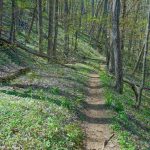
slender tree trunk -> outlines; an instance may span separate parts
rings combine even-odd
[[[102,6],[103,1],[99,1],[97,5],[96,11],[95,14],[95,18],[97,18],[100,10],[101,4]],[[92,23],[91,28],[89,32],[89,34],[93,36],[93,34],[95,27],[95,19]]]
[[[113,74],[115,74],[115,69],[114,56],[113,46],[111,45],[113,45],[112,40],[110,37],[110,57],[109,68],[109,72]]]
[[[48,38],[48,51],[47,52],[48,56],[52,58],[53,60],[53,23],[54,9],[54,0],[49,0],[49,23]]]
[[[29,26],[29,30],[26,38],[26,42],[28,42],[30,37],[30,36],[33,26],[35,20],[37,7],[34,8],[34,9],[32,18],[30,28]]]
[[[3,0],[0,0],[0,36],[1,38],[2,28],[2,22],[3,10]]]
[[[109,46],[107,45],[109,45],[108,41],[109,41],[107,36],[108,34],[107,26],[108,14],[108,0],[105,0],[104,5],[104,13],[103,11],[104,23],[103,28],[104,42],[105,50],[106,60],[107,70],[109,68],[110,54],[109,50]]]
[[[138,19],[138,16],[139,12],[138,14],[140,7],[140,2],[137,2],[135,15],[134,22],[130,35],[129,40],[128,44],[129,42],[128,50],[129,56],[134,56],[132,55],[133,43],[134,37],[134,33]],[[131,62],[132,58],[133,57],[129,57],[129,62]]]
[[[84,0],[81,0],[81,8],[80,21],[79,25],[81,28],[82,24],[82,17],[85,11]]]
[[[56,59],[56,53],[57,43],[58,29],[58,0],[56,0],[55,3],[55,30],[54,41],[53,54]]]
[[[150,12],[149,10],[148,17],[148,22],[146,36],[145,46],[143,60],[142,76],[142,79],[141,84],[139,89],[138,98],[138,102],[137,107],[139,108],[141,104],[142,94],[143,89],[145,84],[146,74],[146,70],[147,60],[148,46],[149,42],[148,44],[150,33]]]
[[[38,28],[39,32],[38,30],[39,36],[39,52],[42,53],[42,48],[43,34],[43,28],[42,15],[42,0],[38,0]]]
[[[77,50],[78,46],[78,30],[76,30],[75,35],[75,48],[73,49]]]
[[[95,11],[95,0],[93,0],[91,1],[92,9],[92,19],[94,17]]]
[[[142,49],[143,50],[141,50],[136,63],[134,67],[132,75],[133,73],[133,76],[136,71],[140,63],[141,58],[142,58],[145,47],[145,42]]]
[[[11,0],[12,4],[12,13],[11,24],[10,37],[9,39],[12,44],[15,40],[15,21],[16,23],[15,18],[15,11],[16,1],[15,0]]]
[[[65,0],[64,3],[64,33],[65,31],[64,35],[65,33],[64,40],[64,53],[66,57],[68,57],[69,49],[69,25],[68,20],[69,22],[68,18],[69,12],[68,4],[68,0]]]
[[[124,0],[123,1],[123,5],[122,3],[123,7],[123,11],[122,15],[123,23],[122,31],[121,35],[122,33],[121,38],[121,50],[123,51],[124,50],[124,46],[125,32],[125,23],[124,22],[126,18],[126,6],[127,8],[126,3],[128,1]]]
[[[115,69],[116,83],[115,88],[116,86],[116,90],[118,93],[122,93],[123,91],[123,78],[122,63],[122,57],[120,43],[120,35],[119,24],[120,8],[120,0],[113,0],[113,14],[112,25],[113,23],[112,27],[112,31],[113,47],[114,52],[115,64]]]
[[[81,6],[79,19],[79,23],[78,25],[76,21],[75,23],[76,27],[75,36],[75,45],[74,49],[77,50],[78,46],[78,36],[81,29],[82,23],[82,17],[85,11],[84,0],[81,0],[80,6],[81,4],[80,8]],[[76,13],[76,18],[78,18],[78,13]]]

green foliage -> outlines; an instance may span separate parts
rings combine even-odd
[[[111,89],[107,86],[110,86],[111,80],[111,78],[105,73],[107,72],[101,71],[100,74],[100,78],[102,81],[102,82],[105,86],[105,98],[107,106],[111,107],[112,108],[118,113],[115,117],[114,119],[114,123],[112,127],[114,131],[115,130],[118,134],[118,140],[122,148],[122,149],[127,150],[127,149],[134,150],[135,150],[135,146],[134,145],[131,141],[130,136],[129,138],[128,132],[124,131],[122,133],[121,129],[122,131],[120,124],[119,125],[118,120],[120,120],[126,122],[127,120],[126,116],[124,112],[124,108],[123,105],[120,100],[117,94],[118,93],[116,93]]]
[[[21,9],[28,9],[26,8],[30,9],[28,8],[34,8],[35,7],[36,1],[34,0],[17,0],[16,2],[18,7]]]
[[[37,149],[57,149],[66,150],[75,149],[79,150],[82,146],[83,136],[80,125],[77,120],[75,115],[78,108],[81,107],[81,103],[83,102],[84,96],[82,92],[82,88],[78,85],[76,89],[72,89],[69,87],[62,92],[62,87],[56,86],[47,86],[52,81],[48,79],[50,78],[41,77],[38,71],[42,68],[41,72],[48,75],[52,74],[58,74],[62,77],[58,81],[68,85],[73,81],[76,83],[78,80],[82,84],[87,81],[87,73],[94,68],[87,65],[83,65],[79,64],[74,66],[78,71],[78,72],[71,70],[67,71],[59,66],[43,66],[37,70],[32,71],[26,74],[26,76],[22,76],[7,84],[3,87],[0,88],[0,147],[4,145],[7,149],[11,149],[13,147],[18,148],[22,147],[25,149],[34,149],[35,145]],[[74,94],[74,97],[66,97],[63,92]],[[84,76],[81,79],[81,74]]]
[[[50,89],[50,92],[53,94],[59,94],[60,92],[60,91],[59,87],[52,87],[54,88]]]
[[[124,94],[120,95],[115,92],[110,85],[113,83],[113,78],[112,80],[105,71],[101,71],[100,74],[100,78],[102,82],[104,85],[104,90],[105,88],[104,94],[106,102],[107,105],[115,111],[115,116],[114,116],[112,128],[117,133],[118,139],[119,142],[122,150],[133,150],[138,149],[147,150],[149,146],[148,141],[149,143],[149,134],[148,129],[147,131],[148,125],[145,130],[141,122],[144,122],[146,126],[147,125],[149,121],[147,120],[147,116],[149,116],[148,110],[147,106],[148,106],[146,97],[144,103],[145,103],[144,108],[141,110],[136,110],[133,108],[134,100],[134,93],[132,93],[131,88],[126,85],[124,85]],[[136,138],[138,137],[139,139]]]
[[[53,149],[66,148],[68,149],[74,146],[77,141],[77,140],[81,139],[82,136],[79,128],[77,124],[75,127],[74,123],[69,122],[68,122],[71,116],[66,109],[56,106],[56,105],[43,102],[38,102],[34,99],[32,100],[28,98],[22,99],[24,98],[20,99],[21,98],[15,96],[11,96],[11,101],[9,100],[10,96],[1,93],[1,97],[0,106],[1,109],[0,114],[0,120],[1,124],[0,133],[0,146],[4,144],[4,142],[6,147],[11,149],[12,145],[19,149],[21,143],[21,145],[26,149],[32,149],[36,144],[36,148]],[[71,131],[70,129],[69,131],[69,127],[73,130]],[[20,144],[18,144],[19,141]]]
[[[78,145],[82,144],[83,136],[83,131],[80,129],[78,124],[70,124],[65,127],[65,131],[67,132],[67,136],[70,138],[71,142],[74,141],[75,141],[76,145]]]
[[[0,127],[1,125],[0,132],[0,140],[2,145],[4,144],[7,148],[11,148],[14,144],[17,149],[21,145],[26,149],[32,149],[36,144],[36,148],[53,149],[75,149],[79,146],[83,136],[78,124],[75,123],[75,121],[70,121],[72,117],[72,113],[68,112],[68,109],[72,109],[73,105],[70,100],[63,98],[60,99],[61,104],[62,105],[58,106],[51,101],[47,101],[46,96],[44,101],[37,101],[34,96],[35,92],[31,88],[26,92],[29,93],[29,98],[26,94],[26,97],[22,98],[22,92],[14,91],[11,92],[7,91],[6,94],[0,93],[1,97],[0,104]],[[38,92],[40,100],[43,100],[45,94],[43,90],[39,90]],[[7,122],[5,121],[7,117]],[[19,142],[21,144],[16,144]],[[4,125],[7,124],[7,126]]]

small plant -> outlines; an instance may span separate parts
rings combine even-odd
[[[114,103],[112,103],[112,104],[114,108],[117,112],[121,112],[125,110],[124,109],[123,104],[119,101],[114,101]]]
[[[54,87],[50,89],[50,91],[52,94],[56,94],[55,95],[60,93],[60,89],[58,87]]]
[[[105,93],[106,101],[105,102],[107,106],[111,107],[113,102],[113,98],[111,92],[107,92]]]
[[[67,98],[63,98],[59,101],[61,101],[61,105],[64,107],[70,109],[68,110],[73,110],[74,106],[71,101],[72,100],[65,99]]]
[[[38,77],[36,72],[30,72],[29,74],[28,72],[28,76],[31,81],[33,81]]]
[[[67,132],[67,135],[70,141],[74,143],[76,143],[76,145],[80,145],[82,143],[83,137],[83,132],[79,127],[79,125],[74,123],[75,124],[70,124],[65,127],[65,131]]]

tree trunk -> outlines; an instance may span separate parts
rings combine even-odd
[[[112,16],[113,14],[112,21],[112,35],[113,43],[113,47],[115,62],[115,69],[116,83],[115,88],[116,86],[116,91],[121,94],[123,91],[123,79],[122,62],[122,57],[120,45],[120,35],[119,24],[120,8],[120,0],[113,0],[113,12]]]
[[[123,5],[122,3],[123,7],[123,11],[122,15],[123,23],[122,31],[121,40],[121,50],[123,51],[124,50],[124,46],[125,32],[125,23],[124,23],[126,15],[126,2],[128,1],[124,0],[123,1]]]
[[[28,42],[30,37],[30,36],[33,26],[35,20],[37,7],[34,8],[36,9],[34,9],[32,18],[30,28],[29,26],[29,30],[26,38],[26,42]]]
[[[39,32],[38,30],[39,36],[39,52],[42,53],[42,47],[43,33],[43,29],[42,16],[42,0],[38,0],[38,28]]]
[[[114,57],[114,53],[112,44],[112,40],[110,40],[110,55],[109,68],[109,72],[113,74],[115,74],[115,68]]]
[[[142,75],[142,79],[141,84],[139,89],[138,98],[138,102],[137,107],[139,108],[141,104],[142,94],[143,89],[144,87],[146,76],[146,70],[147,60],[148,46],[149,42],[148,44],[150,33],[150,12],[149,10],[148,17],[148,22],[146,36],[145,46],[144,51],[143,62]]]
[[[12,12],[11,25],[10,35],[9,39],[12,44],[15,40],[15,21],[16,23],[15,18],[15,13],[16,1],[15,0],[11,0],[12,4]]]
[[[47,50],[48,57],[54,58],[53,57],[53,23],[54,9],[54,0],[49,0],[49,24],[48,39],[48,52]]]
[[[144,43],[142,50],[141,50],[136,63],[133,70],[132,74],[134,75],[140,63],[141,58],[142,58],[145,47],[145,45]]]
[[[2,28],[2,22],[3,10],[3,0],[0,0],[0,36],[1,38]]]
[[[103,11],[104,23],[103,28],[104,42],[105,50],[106,60],[107,70],[109,68],[110,54],[109,49],[109,45],[108,47],[109,43],[108,42],[109,40],[107,36],[108,35],[107,31],[108,33],[107,26],[108,12],[108,0],[105,0],[104,5],[104,13]]]
[[[97,18],[100,10],[101,4],[102,6],[103,1],[99,1],[97,5],[96,11],[95,14],[95,18]],[[93,36],[93,34],[95,27],[95,19],[92,23],[91,28],[89,32],[89,35]]]
[[[68,20],[69,22],[68,17],[69,11],[68,4],[68,0],[65,0],[64,5],[64,33],[65,31],[64,35],[65,33],[64,40],[64,53],[66,57],[68,57],[69,49],[69,25]]]
[[[56,58],[56,53],[57,43],[58,29],[58,0],[56,0],[55,3],[55,29],[54,42],[53,53],[55,60]]]
[[[95,10],[95,1],[93,0],[91,1],[92,9],[92,18],[94,18]]]

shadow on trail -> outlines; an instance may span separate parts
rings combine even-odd
[[[80,111],[77,113],[78,117],[82,120],[80,121],[83,121],[94,124],[112,124],[113,119],[111,118],[105,118],[107,117],[102,118],[92,117],[88,116],[84,113]]]
[[[105,105],[107,104],[90,104],[86,102],[84,102],[84,104],[85,108],[95,110],[105,110],[109,108]]]

